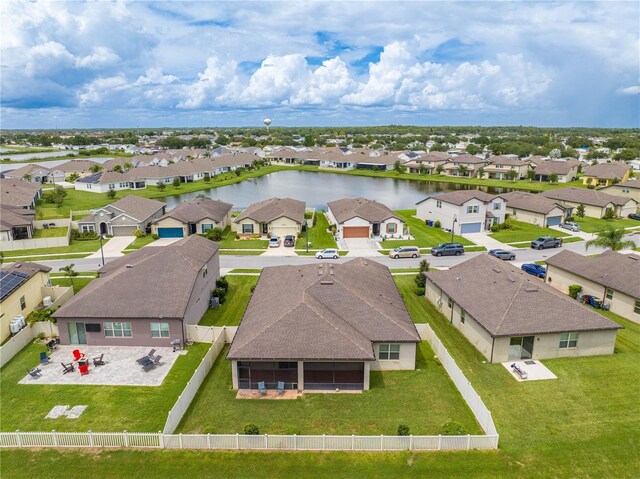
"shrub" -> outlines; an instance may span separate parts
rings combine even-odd
[[[29,325],[37,322],[48,321],[52,320],[51,316],[53,312],[49,309],[44,309],[34,310],[27,316],[26,321]]]
[[[220,227],[216,227],[207,231],[206,236],[209,239],[213,241],[221,241],[223,237],[223,231]]]
[[[583,289],[584,288],[580,285],[576,284],[571,284],[573,285],[569,285],[569,296],[574,299],[578,299],[577,298],[579,294]]]
[[[420,273],[417,273],[414,280],[418,288],[422,288],[424,289],[426,285],[426,278],[423,272],[418,272]]]
[[[239,233],[236,233],[235,235],[235,239],[238,240],[240,239],[240,237]]]
[[[441,435],[466,435],[467,433],[464,427],[460,423],[453,421],[448,421],[442,425],[441,430]]]
[[[163,191],[166,189],[166,184],[163,182],[160,183],[159,182],[157,186],[158,190]]]
[[[568,216],[570,217],[566,217],[565,220],[566,222],[570,222],[575,221],[575,218],[572,216]]]
[[[111,199],[115,199],[116,197],[116,193],[115,189],[111,188],[110,187],[106,194],[107,198]]]
[[[397,435],[400,436],[409,436],[410,434],[410,427],[406,424],[400,424],[398,427],[397,431]]]
[[[91,231],[87,231],[80,233],[81,232],[77,229],[72,229],[71,231],[70,238],[75,241],[85,241],[98,239],[98,234],[95,232]]]
[[[494,223],[491,227],[491,232],[495,233],[499,231],[500,230],[499,225],[500,224]]]
[[[224,276],[219,278],[216,281],[216,287],[219,288],[223,289],[227,292],[229,288],[229,284],[227,279]]]
[[[430,264],[428,260],[424,259],[422,260],[421,260],[419,264],[419,268],[420,272],[425,272],[429,271],[430,267]]]
[[[176,177],[173,181],[172,184],[174,187],[180,187],[181,181],[180,183],[180,179]]]
[[[218,287],[217,286],[214,290],[212,295],[219,298],[219,303],[222,304],[226,301],[226,290],[222,288]]]
[[[37,335],[37,339],[42,340],[44,340],[46,336],[44,332],[42,332]]]
[[[209,173],[205,173],[203,180],[206,182],[210,182],[211,178],[210,174]]]
[[[249,423],[244,426],[244,434],[247,435],[258,435],[260,434],[260,430],[258,426],[257,425],[252,423]]]
[[[203,429],[203,433],[206,434],[216,434],[216,431],[214,427],[212,426],[207,426]]]
[[[602,217],[603,219],[608,220],[612,220],[615,218],[615,214],[613,209],[609,207],[607,208],[606,209],[604,214]]]
[[[436,228],[441,228],[441,224],[440,220],[436,220],[433,225]]]
[[[159,235],[155,233],[153,233],[152,236],[153,239],[155,240],[159,239]]]
[[[140,238],[144,236],[145,236],[145,232],[139,229],[135,229],[133,233],[136,238]]]
[[[418,296],[424,296],[425,294],[425,288],[423,287],[419,287],[415,289],[415,294]]]

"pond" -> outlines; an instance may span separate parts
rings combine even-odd
[[[362,197],[380,202],[393,210],[404,209],[414,209],[416,203],[431,194],[468,189],[480,189],[491,194],[504,193],[512,190],[505,188],[481,187],[441,182],[417,181],[380,177],[380,178],[330,173],[321,173],[291,170],[293,171],[281,171],[227,186],[167,197],[167,209],[171,209],[183,202],[204,193],[214,199],[232,203],[235,210],[242,209],[252,203],[272,197],[286,197],[306,201],[308,207],[320,209],[326,208],[326,202],[346,197]]]

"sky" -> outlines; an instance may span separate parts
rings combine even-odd
[[[231,1],[202,2],[12,1],[0,1],[0,127],[5,128],[88,128],[261,126],[265,117],[273,118],[273,126],[422,125],[496,125],[640,127],[640,1],[556,2],[543,1],[457,2]]]

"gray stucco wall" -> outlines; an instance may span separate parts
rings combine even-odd
[[[101,332],[86,332],[87,345],[110,346],[139,346],[162,347],[169,347],[171,339],[183,339],[181,321],[176,319],[171,320],[165,319],[125,319],[121,318],[115,319],[93,319],[89,318],[83,319],[79,318],[73,320],[59,319],[58,322],[61,344],[66,345],[70,344],[68,327],[68,323],[73,322],[78,322],[88,324],[100,323],[101,327]],[[104,322],[131,322],[132,336],[127,338],[115,337],[106,337],[104,331]],[[159,322],[169,323],[169,338],[151,338],[150,324]]]

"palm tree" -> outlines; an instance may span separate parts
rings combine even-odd
[[[636,246],[634,241],[628,240],[622,240],[626,233],[625,228],[615,228],[609,225],[606,229],[600,232],[596,233],[597,237],[586,242],[585,247],[587,249],[591,246],[595,246],[600,247],[614,251],[619,251],[628,248],[633,248]]]
[[[73,263],[66,266],[59,268],[59,272],[60,271],[64,272],[65,276],[69,278],[72,287],[75,293],[75,289],[73,281],[73,277],[78,276],[78,273],[73,269],[75,265]]]

